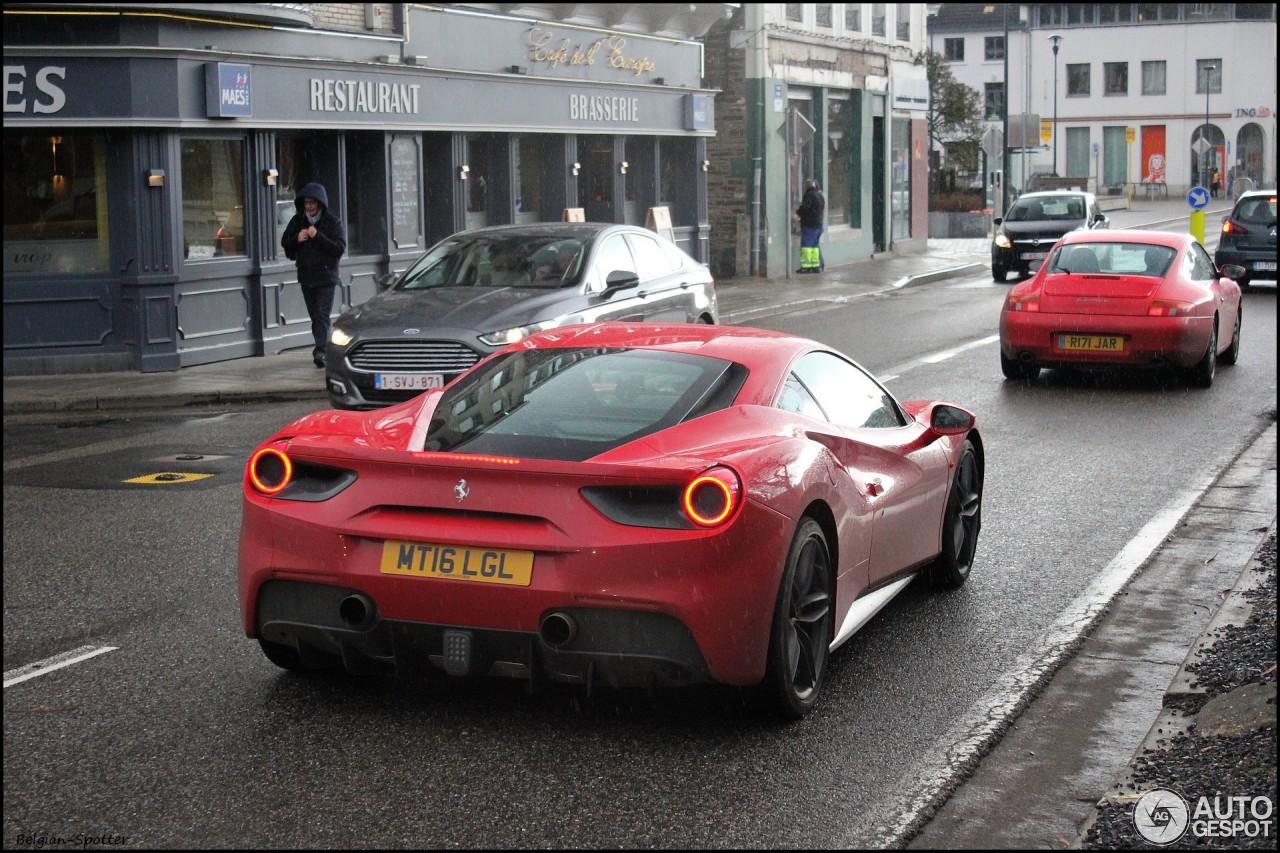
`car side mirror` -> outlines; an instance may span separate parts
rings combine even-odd
[[[1227,264],[1222,266],[1219,272],[1220,276],[1229,278],[1234,280],[1238,280],[1242,277],[1246,275],[1246,270],[1242,265],[1234,264]]]
[[[975,419],[971,413],[959,407],[943,403],[939,403],[933,407],[930,417],[930,428],[939,434],[950,435],[962,434],[972,429]]]
[[[995,217],[993,220],[993,225],[998,226],[1004,221],[1003,217]]]
[[[1093,220],[1094,225],[1099,225],[1107,222],[1108,220],[1104,213],[1096,213]]]
[[[619,291],[637,286],[639,282],[639,276],[635,271],[616,270],[606,275],[606,286],[601,296],[608,298]]]
[[[388,289],[394,284],[398,277],[398,273],[390,272],[373,277],[378,291],[380,292]]]

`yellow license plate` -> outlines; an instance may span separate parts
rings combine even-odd
[[[389,540],[384,542],[380,572],[386,574],[486,583],[527,586],[531,583],[534,553],[528,551],[482,548]]]
[[[1058,346],[1059,350],[1124,352],[1124,337],[1118,336],[1076,335],[1058,334]]]

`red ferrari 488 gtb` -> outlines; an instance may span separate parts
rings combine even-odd
[[[245,631],[277,666],[423,675],[434,669],[458,676],[499,675],[593,685],[755,684],[784,716],[801,717],[818,701],[828,655],[919,574],[943,589],[963,585],[972,564],[981,522],[984,450],[973,413],[933,400],[900,403],[854,361],[812,340],[743,327],[613,323],[556,328],[505,347],[442,388],[377,412],[316,412],[280,430],[253,453],[245,473],[238,585]]]

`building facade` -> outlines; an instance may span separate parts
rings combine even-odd
[[[945,4],[934,7],[929,19],[929,48],[945,56],[956,79],[982,92],[990,127],[1003,130],[1002,111],[1007,101],[1010,118],[1010,188],[1022,189],[1037,172],[1079,179],[1101,195],[1137,193],[1182,195],[1195,185],[1208,185],[1216,169],[1223,191],[1276,185],[1276,4]]]
[[[706,88],[720,92],[716,101],[717,136],[708,141],[712,271],[719,275],[789,276],[798,264],[798,234],[792,224],[805,178],[817,177],[827,198],[827,224],[821,245],[826,264],[836,265],[868,259],[878,252],[923,252],[927,238],[928,140],[924,117],[929,102],[925,69],[914,61],[925,46],[925,7],[921,4],[758,4],[742,4],[732,19],[713,25],[704,40],[707,46]]]
[[[650,208],[667,207],[678,243],[698,259],[708,260],[707,141],[715,135],[713,92],[702,87],[703,34],[732,11],[729,4],[10,4],[5,7],[4,367],[6,375],[121,370],[158,371],[310,345],[310,323],[293,267],[278,243],[301,185],[315,180],[327,186],[331,209],[345,222],[349,240],[335,314],[374,295],[378,277],[403,268],[436,241],[465,227],[561,219],[567,209],[582,208],[588,220],[645,224]]]

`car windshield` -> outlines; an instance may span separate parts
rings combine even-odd
[[[442,395],[428,429],[424,450],[436,452],[458,451],[519,457],[582,461],[636,439],[730,404],[745,378],[745,368],[722,359],[688,354],[608,348],[528,349],[501,356],[460,379]]]
[[[1241,223],[1265,226],[1274,226],[1277,220],[1276,211],[1276,196],[1272,195],[1268,197],[1260,197],[1243,199],[1238,204],[1232,218]]]
[[[585,246],[583,240],[547,235],[463,235],[452,238],[436,246],[407,272],[396,285],[396,290],[413,290],[437,287],[522,287],[555,288],[576,283],[581,269]]]
[[[1020,198],[1009,209],[1007,220],[1012,222],[1056,220],[1079,220],[1085,217],[1086,206],[1084,197],[1074,196],[1060,197]]]
[[[1096,243],[1077,243],[1059,247],[1050,259],[1049,274],[1062,274],[1098,273],[1115,275],[1164,277],[1167,273],[1177,255],[1177,250],[1166,246],[1133,242],[1100,242]]]

